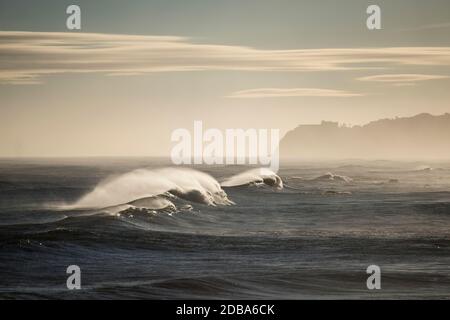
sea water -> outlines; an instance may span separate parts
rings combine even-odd
[[[236,299],[449,298],[450,294],[450,163],[392,162],[386,161],[282,162],[280,171],[275,175],[246,166],[193,166],[189,168],[174,168],[164,159],[93,158],[89,159],[0,159],[0,298],[126,299],[195,299],[199,298]],[[368,290],[366,269],[371,264],[381,268],[381,290]],[[81,269],[81,290],[68,290],[66,268],[75,264]]]

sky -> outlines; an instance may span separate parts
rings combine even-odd
[[[282,135],[300,124],[312,124],[327,120],[354,125],[358,125],[382,118],[413,115],[424,112],[442,114],[450,111],[450,4],[447,0],[418,1],[414,0],[379,1],[349,0],[334,1],[294,0],[232,0],[146,1],[142,0],[48,1],[0,0],[0,157],[143,156],[167,156],[170,152],[172,131],[179,128],[192,129],[194,120],[202,120],[205,128],[279,128]],[[381,7],[382,30],[368,30],[366,26],[366,9],[372,3]],[[72,3],[81,7],[81,30],[66,30],[66,9]]]

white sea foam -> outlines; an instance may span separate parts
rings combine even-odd
[[[221,187],[233,187],[246,185],[253,184],[264,184],[275,187],[279,189],[283,189],[283,182],[281,178],[271,170],[267,168],[259,168],[255,169],[252,169],[239,174],[233,176],[227,179],[221,183]]]
[[[330,172],[318,177],[312,180],[317,181],[328,181],[341,182],[348,183],[353,181],[353,179],[349,177],[340,175],[336,175]]]
[[[135,200],[129,203],[131,205],[137,208],[143,208],[155,210],[176,210],[176,207],[170,200],[163,196],[156,196],[154,197],[143,198],[141,199]]]
[[[340,175],[336,175],[330,172],[312,179],[306,179],[302,177],[295,176],[291,177],[291,179],[303,181],[314,182],[338,182],[349,183],[353,181],[353,179],[347,176]]]
[[[412,171],[421,171],[425,172],[432,171],[433,169],[433,168],[427,165],[422,165],[417,167]]]

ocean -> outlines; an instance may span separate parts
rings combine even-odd
[[[277,174],[247,166],[197,166],[190,168],[175,168],[163,159],[141,158],[92,158],[84,159],[0,159],[0,299],[448,299],[450,295],[450,163],[432,163],[352,160],[329,162],[283,162]],[[81,271],[81,290],[68,290],[66,269],[69,265],[78,265]],[[381,268],[381,290],[368,290],[366,268],[375,264]]]

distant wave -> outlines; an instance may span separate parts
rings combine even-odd
[[[164,168],[155,170],[139,169],[102,182],[96,186],[94,190],[84,196],[73,205],[72,208],[104,208],[127,204],[139,207],[144,206],[157,209],[172,206],[171,198],[178,198],[194,202],[210,205],[227,205],[232,204],[218,182],[212,177],[205,173],[191,169],[183,168]]]
[[[420,166],[419,166],[413,169],[415,170],[412,170],[417,172],[418,171],[426,172],[434,170],[433,169],[433,168],[427,165],[422,165]]]
[[[283,188],[283,182],[281,178],[271,170],[266,168],[258,168],[256,169],[252,169],[239,174],[233,176],[227,179],[221,183],[221,187],[232,187],[248,185],[255,185],[262,184],[281,189]]]
[[[318,181],[330,181],[343,182],[348,183],[353,181],[353,179],[349,177],[340,175],[336,175],[330,172],[318,177],[313,180]]]
[[[353,179],[347,176],[340,175],[336,175],[330,172],[312,179],[305,179],[301,177],[291,177],[294,179],[312,182],[338,182],[349,183],[353,181]]]

